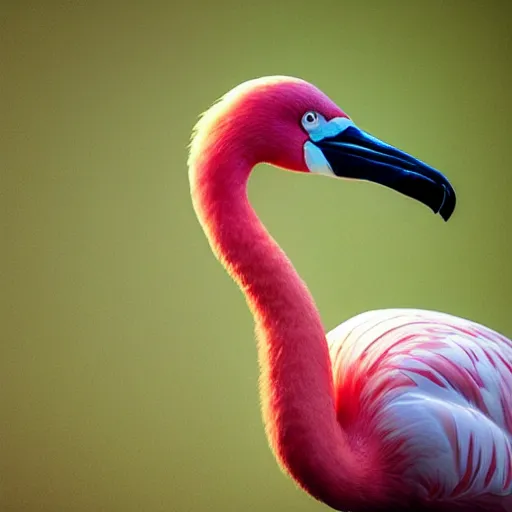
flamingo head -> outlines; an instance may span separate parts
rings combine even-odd
[[[312,84],[300,79],[281,76],[270,76],[247,81],[231,90],[206,112],[196,126],[192,142],[189,163],[210,156],[217,157],[231,153],[251,167],[262,162],[293,171],[313,173],[334,177],[372,181],[388,187],[423,203],[447,221],[455,210],[456,198],[452,185],[443,174],[421,161],[359,129],[348,115],[325,94]]]

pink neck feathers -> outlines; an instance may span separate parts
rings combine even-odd
[[[368,474],[377,472],[375,467],[367,471],[372,463],[364,455],[364,446],[359,449],[350,448],[347,436],[336,421],[331,365],[322,322],[309,291],[286,256],[259,220],[247,198],[247,182],[252,166],[236,156],[235,150],[230,155],[206,150],[190,167],[191,189],[194,207],[214,253],[243,292],[255,321],[261,372],[260,387],[263,417],[270,445],[280,463],[304,490],[333,507],[359,505],[369,491]]]

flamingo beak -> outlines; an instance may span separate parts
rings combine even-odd
[[[435,169],[402,151],[377,139],[352,124],[336,135],[326,136],[319,140],[309,142],[317,147],[323,155],[334,175],[340,177],[371,181],[386,186],[423,203],[437,213],[446,221],[451,217],[456,205],[456,196],[453,188],[445,176]]]

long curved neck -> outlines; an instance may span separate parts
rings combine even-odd
[[[261,372],[260,388],[263,417],[269,441],[277,459],[296,481],[312,495],[332,506],[357,507],[370,483],[361,458],[349,445],[348,439],[336,420],[331,364],[321,319],[310,293],[289,260],[259,220],[248,200],[246,189],[251,166],[240,163],[220,168],[204,160],[201,166],[191,170],[191,191],[196,212],[214,253],[244,293],[255,321]]]

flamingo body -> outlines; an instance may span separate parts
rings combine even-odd
[[[333,370],[337,417],[341,427],[357,436],[379,440],[378,453],[389,454],[382,463],[389,466],[389,471],[399,471],[404,484],[427,502],[445,502],[452,511],[458,502],[467,503],[467,510],[476,510],[478,506],[490,511],[489,497],[509,497],[512,490],[512,455],[510,434],[512,430],[512,344],[508,339],[492,330],[476,323],[442,313],[409,309],[390,309],[363,313],[345,322],[327,334]]]
[[[310,495],[337,510],[357,512],[512,512],[512,341],[488,328],[447,314],[419,310],[391,309],[364,313],[345,322],[326,335],[312,296],[283,251],[260,221],[247,198],[247,183],[253,168],[261,162],[298,172],[373,181],[422,202],[448,221],[455,208],[455,193],[449,181],[435,169],[362,131],[330,98],[308,82],[290,77],[265,77],[237,86],[205,113],[194,130],[188,165],[193,206],[213,252],[242,291],[254,317],[261,374],[260,391],[263,420],[270,446],[281,467]]]

